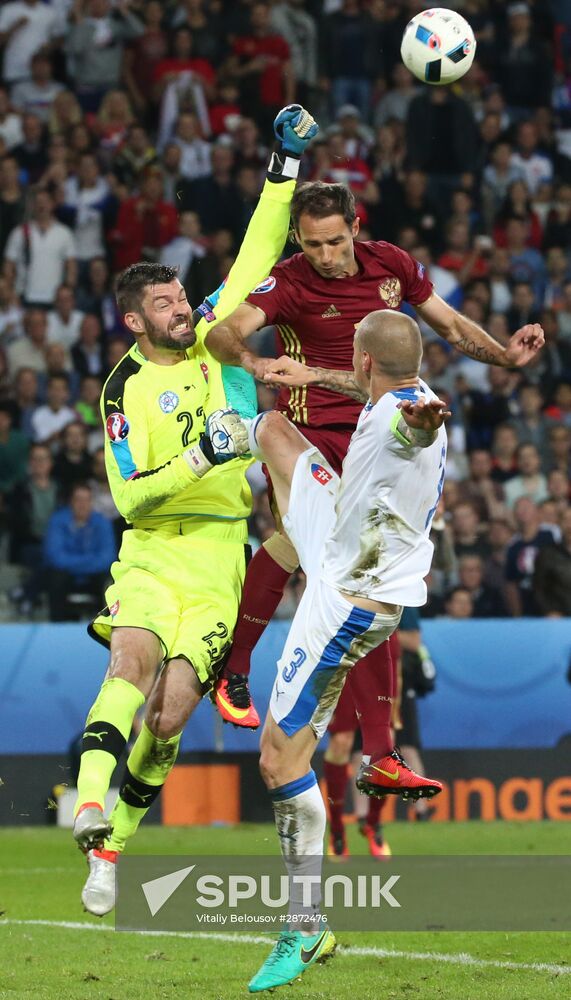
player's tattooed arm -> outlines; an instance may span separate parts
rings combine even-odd
[[[544,335],[540,324],[528,324],[515,332],[505,346],[499,343],[477,324],[451,307],[436,294],[432,294],[427,301],[416,307],[420,317],[451,345],[466,355],[482,363],[504,367],[524,367],[544,345]]]
[[[367,402],[368,394],[359,387],[352,371],[337,370],[308,366],[286,356],[282,356],[269,364],[264,377],[265,382],[277,386],[300,387],[310,385],[316,385],[347,396],[363,403]]]
[[[308,369],[316,375],[315,383],[321,387],[340,393],[363,403],[367,402],[369,397],[367,392],[360,388],[357,383],[353,372],[347,371],[325,369],[316,367]]]

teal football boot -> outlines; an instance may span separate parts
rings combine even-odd
[[[318,961],[323,961],[334,954],[336,944],[336,940],[331,930],[327,929],[310,936],[304,936],[298,931],[282,931],[274,948],[262,966],[250,982],[248,988],[250,993],[268,990],[290,983],[304,973],[308,967]]]

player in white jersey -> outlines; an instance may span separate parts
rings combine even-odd
[[[316,448],[279,412],[264,413],[253,421],[249,430],[251,450],[268,464],[283,524],[295,547],[307,577],[307,587],[294,618],[278,668],[261,742],[261,772],[271,797],[282,850],[290,876],[304,858],[321,856],[326,822],[325,808],[310,761],[319,738],[324,734],[348,672],[360,657],[389,637],[399,623],[403,605],[420,606],[427,600],[424,578],[430,567],[432,547],[428,537],[431,520],[442,489],[446,451],[445,406],[419,378],[422,349],[418,324],[403,314],[380,310],[365,317],[356,331],[351,390],[358,386],[368,400],[350,444],[339,478]],[[314,920],[319,900],[317,892],[309,909],[294,898],[290,903],[293,920],[249,986],[252,993],[290,982],[315,961],[332,953],[336,944],[331,931],[320,929]],[[287,384],[311,381],[313,371],[288,359],[278,359],[267,378]],[[374,784],[374,769],[384,762],[383,773],[396,782],[407,766],[396,752],[380,762],[368,762],[359,777],[363,785]],[[348,372],[339,372],[339,392],[347,388]],[[433,794],[443,787],[433,781]]]

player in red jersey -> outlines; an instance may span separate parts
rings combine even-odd
[[[208,349],[223,362],[242,366],[257,378],[281,384],[276,407],[287,415],[339,471],[358,417],[360,394],[352,375],[353,338],[356,325],[369,312],[379,309],[399,310],[404,301],[414,306],[422,319],[456,349],[485,363],[508,367],[524,366],[543,345],[543,332],[538,325],[529,325],[516,332],[504,348],[476,324],[447,305],[433,290],[422,265],[398,247],[382,241],[356,242],[359,226],[353,195],[344,185],[314,182],[301,185],[294,195],[291,210],[294,232],[302,252],[279,264],[234,313],[208,334]],[[280,601],[287,580],[299,561],[286,535],[276,532],[256,553],[247,573],[231,657],[217,686],[216,704],[225,720],[254,728],[260,722],[247,689],[251,653]],[[359,707],[364,756],[377,764],[392,748],[390,718],[393,695],[390,662],[386,643],[360,662],[352,673],[352,683],[369,695]],[[275,361],[259,358],[250,349],[245,339],[257,329],[275,323],[283,357]],[[380,768],[376,780],[377,788],[395,790]],[[330,374],[331,369],[348,371],[343,387]],[[289,360],[304,362],[303,376],[288,367]]]

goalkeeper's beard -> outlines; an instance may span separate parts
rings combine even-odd
[[[192,319],[190,314],[178,320],[179,324],[184,319],[188,321],[189,330],[185,335],[173,336],[168,330],[164,331],[154,325],[145,314],[143,314],[144,332],[153,347],[180,352],[184,351],[193,346],[196,342],[196,334],[192,324]]]

